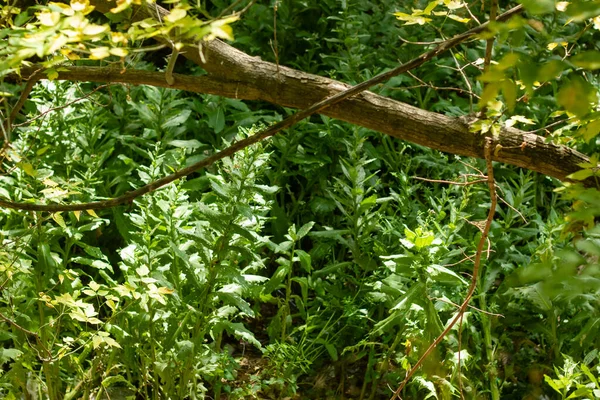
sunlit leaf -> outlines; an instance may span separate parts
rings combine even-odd
[[[82,11],[89,7],[89,0],[71,0],[70,4],[72,9],[76,11]]]
[[[164,20],[168,22],[175,22],[182,19],[186,16],[187,13],[185,9],[179,8],[175,8],[169,14],[164,17]]]
[[[110,56],[110,52],[108,47],[97,47],[99,48],[94,48],[90,49],[91,53],[90,57],[89,58],[93,60],[99,60]]]
[[[53,27],[57,25],[60,19],[60,13],[56,12],[51,12],[46,10],[39,13],[38,12],[37,17],[42,25],[50,27]]]
[[[60,213],[52,213],[52,217],[55,222],[64,229],[68,228],[67,227],[65,222],[64,219]]]
[[[592,176],[594,172],[590,169],[584,169],[571,174],[567,176],[567,178],[575,180],[584,180]]]

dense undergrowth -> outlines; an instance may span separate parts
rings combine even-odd
[[[0,396],[7,398],[99,398],[121,388],[142,399],[228,398],[387,399],[427,346],[439,335],[464,298],[472,269],[472,259],[490,203],[486,184],[461,186],[421,180],[450,180],[485,169],[484,161],[443,154],[322,116],[314,116],[279,135],[126,206],[104,211],[54,214],[0,210],[1,313],[7,319],[0,330]],[[589,224],[598,210],[580,208],[566,221],[573,200],[599,207],[595,191],[561,196],[556,180],[497,163],[495,173],[500,201],[471,309],[430,356],[402,395],[408,399],[449,398],[563,398],[577,390],[584,397],[599,396],[600,289],[599,284],[600,231],[595,227],[582,234],[579,219]],[[0,196],[16,200],[36,199],[90,201],[114,197],[192,163],[292,112],[269,105],[148,87],[105,86],[46,81],[37,85],[25,110],[29,117],[42,116],[19,128],[0,177]],[[272,46],[277,46],[279,63],[353,84],[421,53],[425,47],[402,41],[427,42],[465,30],[463,23],[451,20],[423,26],[402,26],[394,16],[398,1],[311,0],[280,2],[277,13],[278,41],[273,45],[273,6],[256,3],[235,27],[237,47],[275,62]],[[422,82],[407,74],[373,90],[402,101],[451,116],[467,114],[476,101],[456,66],[482,58],[486,42],[476,40],[413,72]],[[546,85],[515,109],[543,128],[557,107],[552,85]],[[527,32],[533,39],[524,50],[511,41],[500,41],[498,55],[516,49],[536,58],[547,53],[544,35]],[[131,61],[131,67],[152,69],[163,61],[152,55]],[[467,71],[474,92],[482,92],[476,65]],[[214,0],[206,11],[216,14],[228,4]],[[180,60],[178,71],[202,73]],[[598,148],[588,142],[581,148],[590,153]],[[555,134],[558,141],[568,137],[569,130]],[[483,19],[479,5],[472,10]],[[3,90],[17,90],[6,82]]]

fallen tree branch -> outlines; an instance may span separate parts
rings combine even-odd
[[[173,88],[190,91],[208,93],[245,100],[262,100],[283,106],[303,109],[325,98],[346,90],[349,86],[334,80],[306,73],[282,66],[278,70],[276,65],[248,55],[218,40],[202,43],[203,60],[197,47],[184,47],[180,54],[200,65],[209,72],[209,76],[195,77],[174,74],[175,82]],[[390,135],[397,138],[442,151],[469,157],[484,158],[483,149],[486,135],[476,135],[469,131],[468,124],[462,120],[430,112],[369,92],[364,92],[359,96],[348,99],[322,112],[326,115]],[[513,128],[503,129],[496,141],[502,150],[493,155],[494,160],[529,169],[564,181],[568,175],[578,171],[580,163],[589,162],[586,156],[565,146],[549,143],[542,137]],[[154,74],[144,71],[128,71],[121,75],[115,70],[89,69],[87,75],[84,69],[59,71],[59,79],[108,82],[120,82],[168,87],[163,74]],[[157,12],[164,16],[168,11],[160,7],[140,7],[135,14],[136,20],[153,17]],[[92,0],[93,5],[101,12],[108,12],[114,5],[104,0]],[[522,11],[520,5],[499,16],[496,21],[504,21]],[[485,29],[486,24],[457,37]],[[23,69],[23,76],[27,77],[32,69]],[[588,180],[586,184],[596,186],[595,182]],[[438,45],[433,51],[441,52]]]
[[[461,43],[484,30],[486,25],[482,25],[442,42],[433,49],[412,60],[389,71],[380,74],[366,81],[318,101],[309,107],[262,131],[250,137],[237,142],[225,149],[190,166],[116,198],[107,200],[80,204],[63,205],[59,204],[48,205],[0,201],[0,206],[8,208],[24,210],[57,212],[62,211],[96,210],[109,208],[132,201],[136,198],[201,169],[244,148],[276,134],[282,130],[289,127],[315,113],[332,106],[360,93],[377,84],[385,81],[390,78],[414,69],[435,57],[439,54]],[[513,15],[521,7],[516,7],[502,16]],[[175,84],[176,79],[172,82],[164,82],[170,87]]]
[[[398,101],[366,91],[320,112],[325,115],[342,120],[404,140],[445,152],[465,156],[483,158],[482,148],[486,135],[470,133],[468,124],[462,120],[423,110]],[[58,80],[109,82],[117,82],[138,85],[142,84],[188,91],[198,93],[205,93],[246,100],[263,100],[288,107],[305,108],[325,97],[338,94],[349,87],[337,81],[313,75],[296,72],[298,78],[291,80],[279,96],[259,82],[249,84],[245,82],[219,79],[211,76],[190,76],[174,74],[175,82],[171,87],[166,81],[163,73],[146,71],[128,70],[123,73],[118,69],[94,67],[63,67],[58,72]],[[546,142],[544,137],[513,128],[504,128],[496,140],[501,150],[493,155],[494,160],[524,168],[565,181],[567,176],[579,170],[579,164],[590,161],[585,155],[565,146]],[[27,77],[38,68],[22,68],[22,76]],[[288,68],[281,67],[283,77]]]
[[[195,77],[174,74],[175,82],[173,88],[196,92],[209,93],[227,97],[248,100],[262,100],[283,106],[303,109],[325,98],[345,90],[350,86],[334,80],[306,73],[282,66],[278,69],[276,65],[248,55],[218,40],[201,43],[202,58],[197,47],[186,46],[181,51],[181,55],[200,65],[209,72],[209,76]],[[483,159],[485,135],[472,134],[466,121],[430,112],[369,92],[365,92],[322,111],[323,114],[393,136],[397,138],[449,153]],[[492,156],[495,160],[535,171],[564,181],[568,175],[580,170],[579,164],[589,162],[586,156],[568,147],[549,143],[543,137],[512,128],[505,128],[495,140],[502,150]],[[107,82],[119,82],[168,87],[163,74],[140,71],[128,71],[121,75],[115,69],[68,69],[59,72],[59,79]],[[164,16],[169,12],[160,7],[141,7],[135,12],[136,20],[153,17],[157,12]],[[108,12],[114,5],[104,0],[92,0],[93,5],[101,12]],[[520,5],[499,16],[496,21],[504,21],[522,11]],[[471,33],[475,34],[487,26],[482,25],[458,37]],[[32,69],[22,69],[23,76],[27,77]],[[597,187],[596,182],[589,180],[585,184]],[[438,45],[433,51],[441,52]]]

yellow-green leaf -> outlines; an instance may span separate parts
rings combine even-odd
[[[99,47],[97,48],[92,48],[91,50],[91,54],[89,58],[93,60],[99,60],[107,57],[110,56],[110,52],[108,47]]]
[[[469,22],[470,20],[470,18],[463,18],[453,14],[451,14],[447,16],[451,19],[465,24]]]
[[[451,10],[459,9],[465,6],[465,5],[464,1],[460,0],[444,0],[444,3],[447,8]]]
[[[488,105],[488,103],[495,99],[497,97],[499,89],[499,84],[495,82],[486,85],[480,99],[479,104],[480,107],[484,107]]]
[[[120,48],[116,47],[110,49],[110,53],[115,56],[122,57],[126,57],[128,54],[128,50],[124,48]]]
[[[51,12],[46,10],[36,15],[41,24],[45,26],[53,27],[57,25],[60,19],[60,13],[56,12]]]
[[[584,140],[588,142],[597,136],[600,132],[600,120],[595,120],[591,122],[590,122],[577,132],[580,135],[584,138]]]
[[[516,104],[517,94],[517,86],[514,81],[510,79],[507,79],[502,82],[502,89],[504,97],[505,102],[508,110],[512,112]]]
[[[435,0],[435,1],[430,2],[425,9],[424,8],[423,14],[428,15],[430,15],[434,8],[441,3],[440,2],[439,0]]]
[[[36,151],[36,155],[42,155],[46,152],[52,147],[50,146],[45,146]],[[58,77],[57,75],[55,79]],[[56,71],[55,69],[54,71]]]
[[[86,26],[85,26],[82,33],[88,36],[96,36],[106,32],[110,30],[109,26],[107,25],[102,25],[90,24]]]
[[[72,9],[75,11],[82,11],[86,9],[89,5],[89,0],[71,0],[70,4]]]
[[[176,8],[172,10],[170,14],[164,17],[165,20],[172,23],[182,19],[186,16],[187,12],[183,9],[181,8]]]
[[[30,163],[18,163],[19,167],[28,175],[32,177],[34,177],[37,175],[37,171],[35,169]]]
[[[592,176],[594,172],[590,169],[585,169],[576,172],[567,176],[567,178],[574,180],[584,180]]]
[[[52,216],[53,220],[60,226],[65,229],[67,228],[66,224],[61,214],[59,213],[53,213]]]
[[[591,84],[580,77],[577,76],[565,84],[559,91],[557,98],[558,103],[567,111],[580,116],[586,115],[591,110],[592,103],[596,101],[596,91]]]
[[[58,78],[59,74],[57,70],[53,69],[49,69],[45,71],[49,80],[55,80]]]

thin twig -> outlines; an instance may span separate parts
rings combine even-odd
[[[504,315],[495,313],[490,313],[492,312],[485,311],[477,307],[470,304],[467,306],[472,309],[476,310],[484,314],[490,315],[491,316],[500,317],[504,318]],[[453,302],[449,300],[441,298],[433,298],[433,300],[438,300],[448,304],[452,305],[456,308],[460,308],[460,305]]]
[[[474,93],[472,87],[471,83],[469,79],[466,75],[464,71],[464,68],[461,67],[459,62],[455,55],[453,50],[450,50],[450,53],[462,77],[469,90],[469,93],[471,93],[469,112],[473,112],[473,97],[477,97],[479,99],[480,97]]]
[[[11,140],[10,135],[12,128],[13,123],[17,116],[20,111],[24,105],[35,84],[43,77],[43,70],[39,69],[32,74],[27,81],[25,86],[17,102],[13,108],[6,122],[6,126],[4,127],[5,137],[5,141],[2,148],[2,152],[7,149],[9,145]]]
[[[503,197],[499,196],[498,195],[498,199],[508,206],[511,209],[520,216],[523,221],[527,224],[528,222],[527,220],[522,213],[513,206],[506,201]],[[498,185],[497,188],[501,190],[501,189]]]
[[[391,89],[400,89],[407,90],[415,88],[424,87],[428,87],[435,90],[446,90],[457,91],[463,93],[467,92],[470,96],[480,98],[472,90],[472,88],[470,84],[467,79],[467,83],[469,90],[464,89],[460,88],[450,87],[438,87],[424,81],[409,71],[408,74],[414,79],[421,83],[421,85],[416,85],[407,87],[395,88]],[[464,77],[464,72],[460,71],[463,75]],[[454,57],[452,50],[450,51]],[[471,101],[472,103],[472,98]]]
[[[460,264],[466,261],[472,261],[474,256],[466,256],[465,254],[465,257],[457,262],[448,264],[443,264],[444,267],[452,267]],[[463,254],[464,256],[464,253]]]
[[[50,352],[43,344],[38,334],[23,327],[2,313],[0,311],[0,318],[13,327],[29,336],[33,337],[42,349],[48,356],[48,358],[45,358],[38,354],[38,357],[43,361],[47,361],[51,360],[52,356]],[[33,345],[32,348],[35,349]]]
[[[443,42],[444,41],[434,41],[426,42],[420,41],[416,42],[407,40],[402,37],[399,35],[398,34],[398,38],[402,41],[408,44],[417,45],[436,45]]]
[[[465,1],[463,4],[465,7],[467,11],[471,17],[472,18],[479,24],[481,24],[481,23],[478,19],[471,11],[468,4]]]
[[[411,178],[415,179],[433,183],[442,183],[454,185],[459,186],[467,186],[475,184],[482,183],[487,181],[487,179],[482,179],[474,181],[465,182],[461,182],[442,180],[431,179],[414,176]]]
[[[531,131],[527,131],[527,133],[530,133],[535,134],[540,131],[546,131],[546,133],[550,133],[547,129],[555,126],[569,121],[578,118],[575,116],[573,116],[563,120],[556,121],[543,127]]]
[[[348,98],[356,95],[368,89],[393,77],[414,69],[450,49],[484,31],[488,27],[486,23],[447,40],[441,43],[433,49],[406,63],[372,78],[348,89],[326,98],[254,135],[239,141],[227,148],[185,168],[118,197],[108,200],[77,204],[71,204],[67,205],[55,204],[48,205],[7,201],[0,201],[0,207],[21,210],[57,212],[62,211],[74,211],[97,210],[110,208],[126,203],[130,203],[136,198],[148,193],[210,165],[217,161],[230,156],[247,147],[274,135],[308,117]],[[502,14],[498,19],[505,20],[522,12],[523,7],[519,5]]]
[[[226,15],[230,14],[233,9],[243,1],[244,0],[236,0],[231,4],[221,11],[221,12],[217,17],[216,19],[219,19]]]
[[[419,359],[415,365],[409,370],[405,378],[391,398],[393,400],[399,398],[400,394],[410,379],[428,356],[462,317],[467,308],[474,293],[477,285],[483,250],[493,221],[497,204],[494,175],[492,161],[492,138],[486,138],[485,147],[485,156],[487,168],[487,178],[488,187],[490,192],[491,204],[483,231],[477,247],[471,282],[466,296],[457,314],[451,321],[441,334],[436,338]]]
[[[89,97],[97,91],[114,84],[103,84],[94,89],[88,93],[63,105],[51,108],[28,120],[19,124],[13,124],[13,126],[18,127],[27,125],[48,114],[54,111],[60,110],[70,106],[71,105],[83,100]]]
[[[460,317],[458,329],[458,365],[457,369],[458,377],[458,383],[461,400],[464,400],[464,394],[463,390],[461,365],[461,359],[462,337],[462,332],[463,320],[464,312]]]

